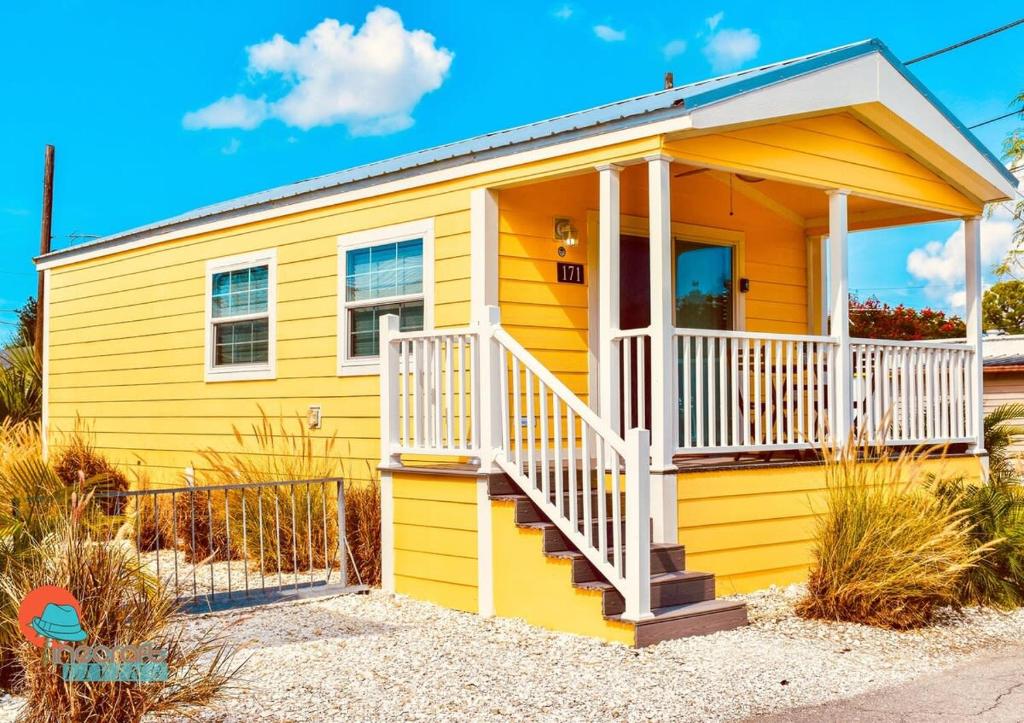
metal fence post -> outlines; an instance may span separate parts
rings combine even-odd
[[[343,585],[348,586],[347,569],[347,540],[345,514],[345,503],[344,484],[343,480],[339,478],[336,482],[337,488],[337,513],[338,535],[338,555],[340,580]]]

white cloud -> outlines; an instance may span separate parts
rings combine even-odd
[[[965,257],[963,224],[944,240],[933,240],[911,251],[907,256],[906,267],[911,276],[925,284],[924,291],[926,296],[954,311],[962,311],[964,307]],[[1012,242],[1014,225],[1010,210],[999,205],[992,214],[981,221],[982,269],[986,274],[1003,259]]]
[[[710,35],[705,45],[703,51],[715,72],[725,72],[734,70],[755,57],[760,49],[760,37],[749,28],[738,29],[724,28]]]
[[[625,40],[626,36],[626,32],[622,30],[618,30],[606,25],[601,24],[593,27],[593,30],[596,36],[602,40],[608,42],[617,42]]]
[[[252,99],[240,94],[222,98],[199,110],[186,113],[183,119],[183,126],[188,130],[235,128],[250,130],[260,125],[268,116],[268,107],[264,98]]]
[[[665,44],[662,49],[665,59],[670,60],[675,57],[684,53],[687,48],[687,44],[685,40],[678,39],[674,39]]]
[[[276,100],[253,99],[240,95],[223,98],[204,108],[186,115],[182,122],[186,128],[253,128],[269,118],[276,118],[288,125],[306,130],[312,127],[345,124],[354,135],[372,135],[390,133],[410,127],[414,122],[412,111],[424,95],[437,89],[443,84],[454,56],[447,48],[437,47],[435,37],[424,30],[406,30],[398,13],[386,7],[377,7],[367,15],[361,28],[326,18],[294,43],[277,34],[271,40],[248,47],[248,71],[257,80],[270,77],[284,82],[288,91]],[[237,121],[232,124],[232,111]]]
[[[233,155],[237,153],[241,145],[241,141],[237,138],[231,138],[226,145],[221,148],[221,153],[225,155]]]
[[[720,23],[724,17],[724,11],[719,11],[719,12],[705,19],[706,24],[711,31],[714,31]]]
[[[564,4],[558,8],[553,12],[553,16],[561,20],[567,20],[572,17],[574,12],[572,7],[568,4]]]

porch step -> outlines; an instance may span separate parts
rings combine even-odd
[[[713,573],[678,571],[651,575],[651,608],[664,608],[711,600],[715,600],[715,579]],[[603,613],[607,618],[622,614],[626,606],[624,598],[610,583],[601,581],[582,583],[576,587],[601,590],[603,594]]]
[[[651,544],[650,565],[652,575],[657,575],[665,573],[679,572],[684,570],[685,553],[683,545]],[[604,578],[595,566],[580,552],[575,549],[546,553],[549,557],[572,560],[572,581],[575,586],[604,580]]]
[[[639,622],[630,622],[634,627],[634,645],[640,647],[675,638],[726,630],[748,624],[745,603],[715,599],[715,576],[711,573],[685,570],[685,549],[681,544],[650,544],[651,599],[652,617]],[[620,620],[625,608],[625,599],[524,492],[506,475],[493,475],[489,485],[492,498],[505,499],[514,503],[514,521],[517,526],[540,531],[542,535],[542,552],[549,557],[571,561],[571,584],[577,588],[600,591],[602,595],[602,614],[608,620]],[[583,493],[577,493],[578,510],[582,510]],[[609,539],[614,523],[608,521],[606,529]],[[570,491],[563,494],[563,502],[568,500]],[[596,493],[591,496],[591,501],[596,505]],[[594,523],[594,534],[601,523]],[[624,520],[621,528],[624,536],[625,526]],[[614,553],[609,548],[609,560]]]
[[[547,517],[528,497],[522,496],[517,499],[517,522],[546,521]],[[582,518],[583,510],[584,494],[579,492],[576,496],[576,508],[578,516]],[[598,494],[590,494],[591,509],[596,511]],[[569,510],[569,494],[563,494],[562,499],[563,509]],[[608,492],[605,496],[606,509],[611,509],[612,494]],[[620,508],[624,513],[625,507],[625,496],[623,492],[620,496]],[[549,499],[554,502],[554,494]]]
[[[644,647],[668,640],[697,635],[704,635],[737,628],[748,624],[747,612],[745,603],[731,600],[712,599],[704,601],[652,609],[652,618],[632,623],[636,629],[635,647]],[[621,614],[609,618],[621,620]]]

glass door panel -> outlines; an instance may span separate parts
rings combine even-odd
[[[731,359],[731,345],[711,338],[699,338],[686,345],[678,338],[679,431],[681,445],[706,447],[727,445],[730,441],[720,433],[723,428],[731,429],[732,416],[739,411],[718,405],[732,397],[730,393],[731,374],[725,373],[736,360]],[[675,327],[715,330],[732,330],[734,326],[734,250],[732,246],[706,244],[677,238],[674,244]],[[683,416],[688,406],[691,422],[689,432],[684,429]],[[683,389],[691,390],[684,400]]]

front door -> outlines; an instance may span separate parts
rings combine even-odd
[[[674,245],[675,311],[675,327],[682,328],[713,330],[730,330],[734,328],[735,307],[734,288],[734,250],[731,246],[707,244],[677,238]],[[688,406],[690,420],[701,418],[702,422],[691,424],[689,445],[697,444],[697,424],[702,424],[702,429],[707,429],[710,418],[708,406],[716,400],[729,398],[719,386],[731,383],[731,375],[719,373],[722,365],[727,367],[736,361],[730,358],[730,345],[716,344],[713,339],[706,338],[689,345],[680,344],[679,389],[703,390],[702,395],[692,394],[685,400],[680,392],[679,411],[681,417]],[[725,416],[727,426],[731,425],[732,409],[720,409],[717,414]],[[685,433],[681,418],[679,428],[681,436]],[[689,361],[682,358],[685,353],[690,355]],[[690,378],[687,384],[684,377],[687,373]]]

